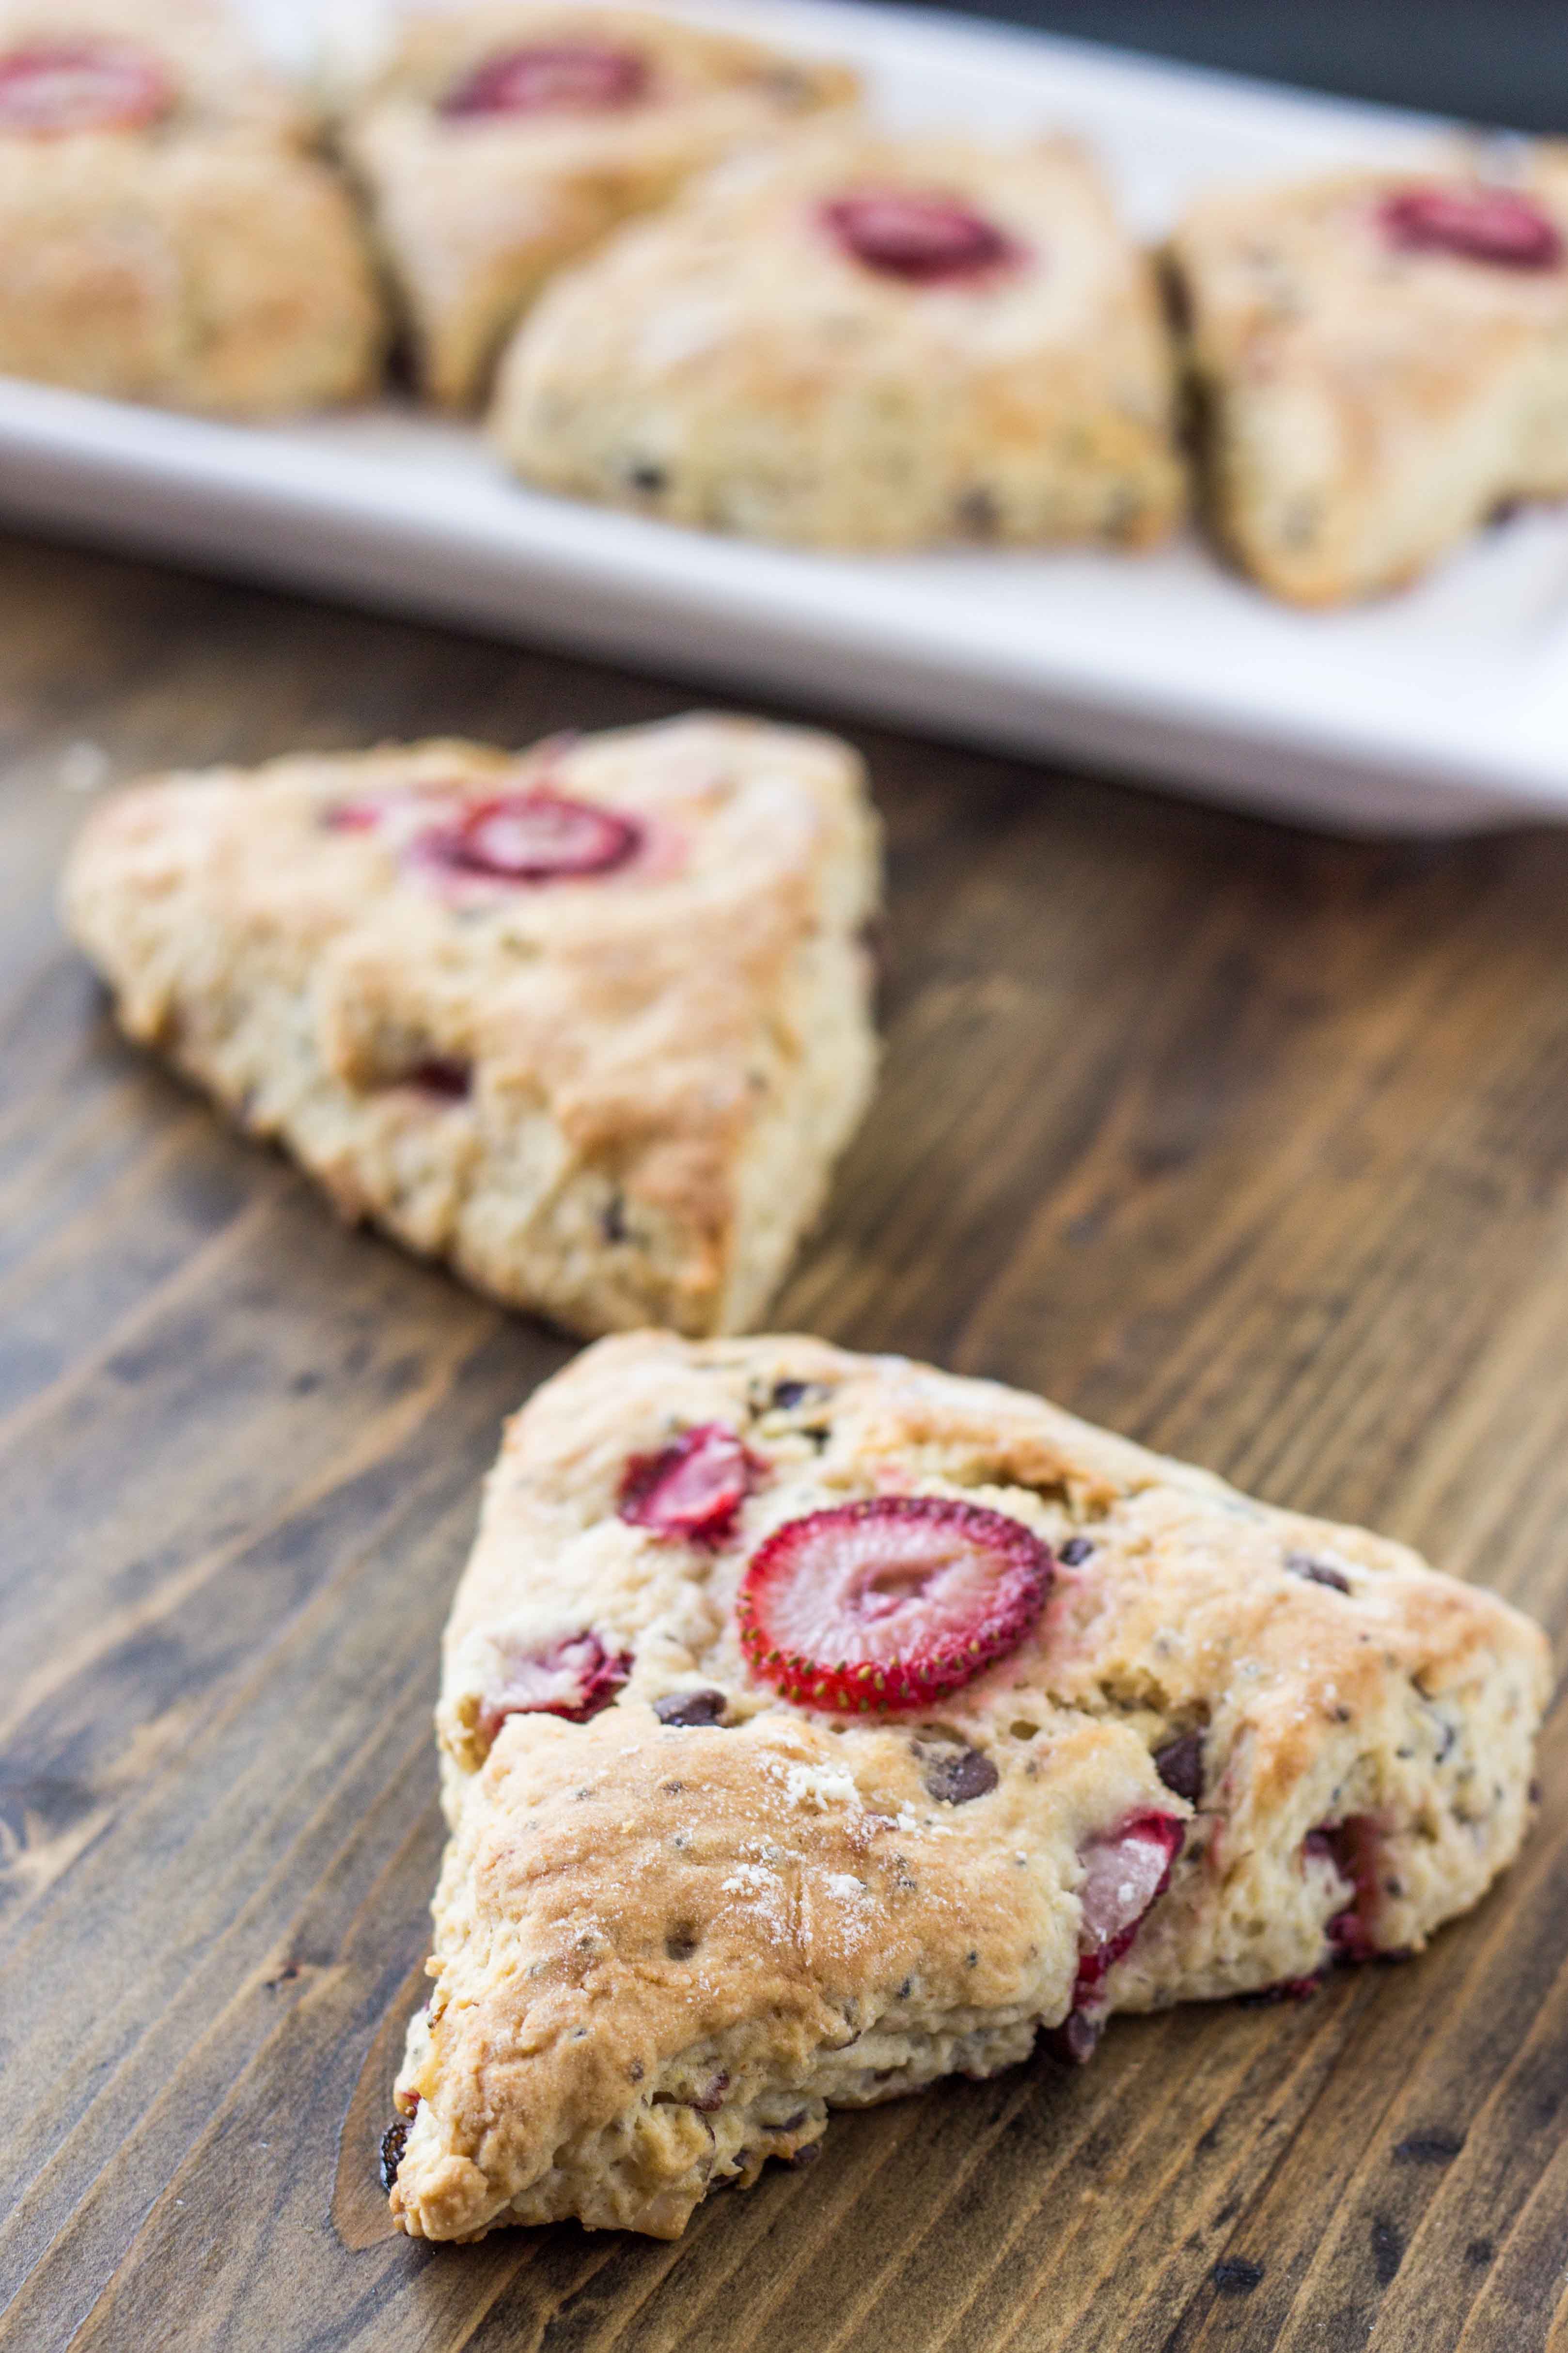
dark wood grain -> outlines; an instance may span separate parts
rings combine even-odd
[[[390,2236],[371,2172],[402,2020],[416,1999],[438,1837],[428,1725],[438,1632],[500,1420],[568,1349],[333,1219],[281,1160],[228,1136],[180,1085],[120,1044],[51,915],[52,881],[100,752],[113,773],[449,729],[510,741],[679,709],[679,693],[603,670],[16,541],[0,544],[0,1479],[5,1675],[0,1684],[0,2025],[7,2099],[0,2154],[0,2345],[8,2353],[1539,2353],[1568,2310],[1568,1742],[1555,1715],[1543,1746],[1544,1820],[1509,1882],[1416,1963],[1348,1973],[1313,2002],[1120,2022],[1081,2076],[1038,2064],[837,2123],[820,2165],[710,2205],[676,2247],[559,2228],[434,2252]],[[1376,1522],[1568,1629],[1568,837],[1534,835],[1432,848],[1331,844],[1037,769],[867,735],[893,854],[886,1083],[777,1320],[1018,1382],[1290,1504]]]

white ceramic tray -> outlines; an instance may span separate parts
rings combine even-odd
[[[734,697],[765,692],[821,717],[853,712],[987,746],[1095,762],[1201,796],[1337,829],[1436,832],[1568,818],[1568,514],[1529,512],[1484,535],[1417,588],[1360,611],[1307,616],[1279,607],[1220,569],[1194,540],[1143,558],[1085,553],[832,559],[705,536],[525,491],[502,477],[477,433],[395,407],[276,428],[230,427],[0,380],[0,511],[21,522],[649,667]],[[1107,163],[1132,225],[1153,235],[1190,191],[1367,159],[1419,156],[1445,129],[1428,120],[1283,91],[960,18],[826,0],[731,0],[689,11],[862,64],[881,112],[903,125],[955,119],[1001,134],[1060,124],[1085,135]],[[250,0],[275,45],[300,47],[314,0]]]

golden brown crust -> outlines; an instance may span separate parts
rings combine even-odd
[[[1183,1818],[1186,1840],[1170,1887],[1105,1981],[1111,2009],[1260,1989],[1319,1971],[1348,1892],[1340,1865],[1308,1833],[1353,1822],[1375,1842],[1376,1875],[1358,1894],[1362,1926],[1380,1950],[1408,1949],[1475,1899],[1516,1851],[1528,1817],[1531,1744],[1546,1688],[1546,1647],[1536,1628],[1492,1597],[1432,1572],[1401,1545],[1266,1506],[1019,1393],[795,1337],[699,1344],[648,1333],[601,1343],[545,1387],[510,1426],[447,1630],[438,1723],[452,1839],[436,1902],[435,1998],[414,2027],[398,2096],[412,2122],[393,2205],[405,2230],[437,2238],[563,2215],[673,2235],[704,2191],[816,2139],[828,2109],[1014,2063],[1074,2001],[1085,1848],[1146,1812]],[[1052,1544],[1059,1565],[1047,1611],[1015,1651],[923,1716],[866,1720],[790,1706],[751,1672],[736,1636],[732,1598],[746,1560],[772,1529],[811,1510],[889,1491],[966,1497],[1018,1518]],[[740,1434],[758,1468],[733,1535],[706,1546],[653,1534],[616,1515],[627,1461],[715,1420]],[[501,1662],[589,1632],[627,1665],[625,1687],[589,1723],[485,1712]],[[978,1748],[996,1777],[972,1802],[945,1802],[927,1780],[931,1754]],[[721,1725],[668,1727],[654,1704],[700,1689],[722,1701]],[[1184,1736],[1197,1741],[1195,1807],[1162,1780],[1157,1757]]]
[[[821,1200],[831,1163],[867,1100],[875,1061],[860,928],[877,895],[876,840],[856,755],[830,737],[705,716],[542,747],[531,756],[445,742],[153,781],[121,795],[89,823],[71,861],[65,892],[72,928],[117,992],[119,1017],[132,1037],[161,1047],[257,1133],[285,1140],[350,1216],[369,1216],[502,1298],[590,1332],[658,1318],[685,1329],[723,1328],[756,1314]],[[436,802],[541,781],[641,824],[643,849],[623,871],[540,886],[446,892],[405,853]],[[333,829],[331,810],[377,794],[396,803],[384,828]],[[412,1082],[422,1065],[468,1069],[469,1094],[455,1102]]]
[[[684,523],[817,545],[894,549],[956,538],[1023,543],[1095,539],[1142,546],[1165,535],[1183,507],[1183,479],[1172,436],[1173,367],[1149,267],[1121,229],[1099,174],[1070,142],[991,150],[952,138],[893,141],[836,123],[814,129],[714,172],[654,222],[634,225],[547,290],[504,359],[490,425],[503,457],[527,480]],[[970,283],[917,286],[849,259],[823,225],[823,203],[865,187],[939,191],[969,204],[1012,244],[1013,260]]]
[[[1351,173],[1289,187],[1222,194],[1197,204],[1173,235],[1167,252],[1186,318],[1187,357],[1197,396],[1205,506],[1218,536],[1237,562],[1274,592],[1306,606],[1332,604],[1402,585],[1461,540],[1503,501],[1568,493],[1568,266],[1539,270],[1500,268],[1441,253],[1398,251],[1379,227],[1380,206],[1404,191],[1444,180],[1472,186],[1447,158],[1423,174]],[[1568,168],[1561,148],[1534,150],[1526,180],[1568,237]]]
[[[856,96],[856,78],[842,67],[787,58],[753,42],[633,10],[489,3],[417,17],[342,127],[342,149],[368,192],[387,265],[402,294],[426,390],[445,406],[470,406],[483,391],[498,348],[549,276],[627,216],[663,203],[688,174],[819,108],[845,105]],[[650,84],[639,103],[603,112],[448,120],[438,111],[440,100],[489,55],[510,48],[560,41],[595,44],[644,60]]]

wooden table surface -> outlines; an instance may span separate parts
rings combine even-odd
[[[679,2245],[556,2228],[435,2251],[389,2235],[372,2170],[403,2019],[416,1998],[439,1838],[429,1724],[438,1632],[500,1420],[568,1348],[333,1218],[281,1159],[235,1139],[182,1087],[114,1039],[95,986],[54,927],[51,881],[94,775],[451,730],[507,741],[680,709],[680,691],[576,664],[69,551],[0,542],[0,1570],[5,1585],[0,2245],[5,2353],[1535,2353],[1568,2315],[1568,1742],[1559,1710],[1543,1744],[1543,1821],[1508,1882],[1418,1961],[1347,1972],[1310,2002],[1119,2021],[1081,2074],[1047,2062],[837,2121],[821,2163],[710,2203]],[[861,731],[891,839],[886,1082],[775,1320],[1022,1384],[1286,1504],[1373,1523],[1540,1613],[1561,1643],[1568,1613],[1568,833],[1422,847],[1333,844],[1101,784]]]

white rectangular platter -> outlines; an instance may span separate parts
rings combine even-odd
[[[1192,536],[1151,557],[1085,552],[840,559],[710,537],[526,491],[500,472],[479,433],[395,406],[276,427],[229,427],[0,379],[0,512],[17,522],[649,668],[732,698],[765,693],[823,719],[850,713],[1005,751],[1096,764],[1236,806],[1343,831],[1441,832],[1568,818],[1568,514],[1538,511],[1491,530],[1415,589],[1358,610],[1313,616],[1285,609],[1224,571]],[[1136,230],[1154,237],[1191,192],[1367,160],[1418,158],[1446,132],[1429,120],[1283,91],[952,16],[829,0],[731,0],[684,12],[753,29],[790,48],[848,57],[864,69],[878,111],[900,125],[954,121],[999,135],[1062,125],[1100,152]],[[250,0],[273,46],[302,46],[312,0]]]

